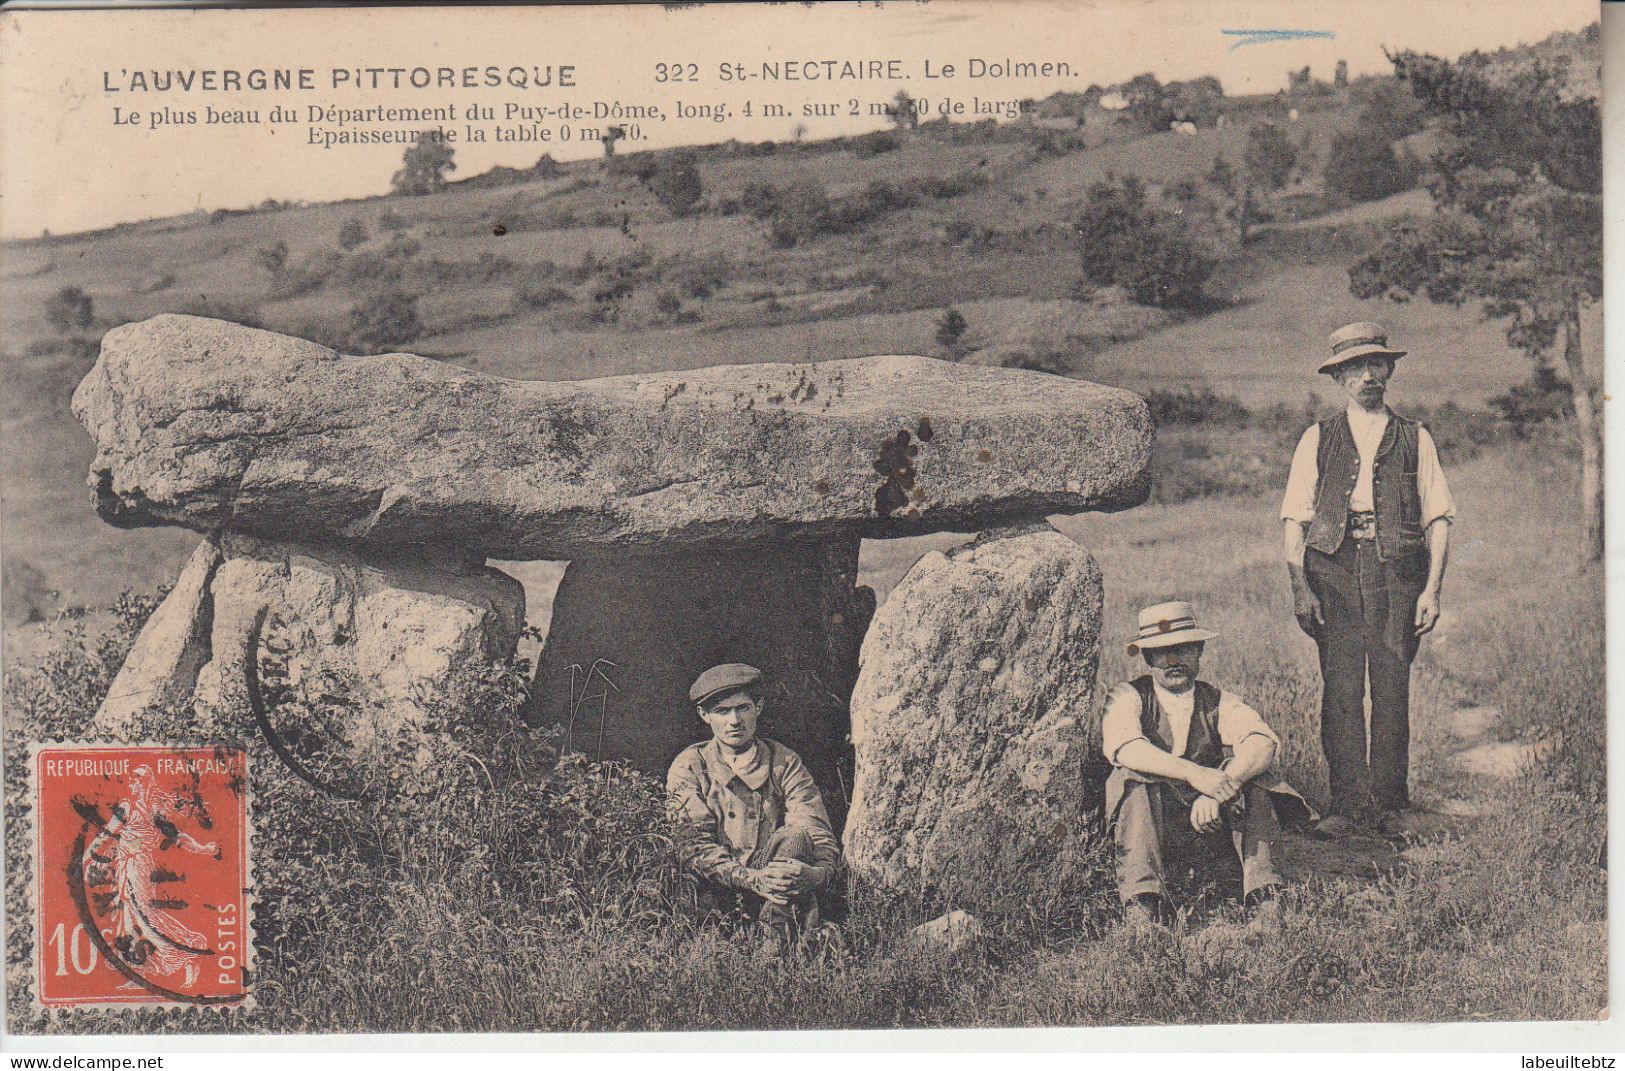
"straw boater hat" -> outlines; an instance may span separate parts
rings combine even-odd
[[[1395,360],[1406,355],[1406,351],[1395,350],[1388,347],[1387,332],[1381,325],[1371,322],[1357,322],[1345,326],[1330,334],[1331,356],[1319,365],[1318,372],[1327,374],[1337,366],[1352,360],[1374,355],[1385,356]]]
[[[1127,653],[1132,656],[1143,650],[1216,639],[1217,633],[1197,627],[1192,605],[1185,601],[1171,601],[1148,607],[1139,612],[1138,633],[1135,639],[1127,645]]]

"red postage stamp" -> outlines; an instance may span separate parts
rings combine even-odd
[[[204,747],[40,745],[33,759],[36,848],[37,1000],[47,1008],[129,1005],[229,1005],[244,1002],[250,990],[248,761],[241,750]]]

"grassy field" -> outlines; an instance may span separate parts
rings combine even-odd
[[[1601,574],[1578,563],[1566,443],[1495,448],[1450,472],[1462,513],[1442,624],[1420,655],[1415,681],[1413,775],[1418,801],[1452,817],[1427,839],[1364,842],[1331,865],[1323,844],[1297,834],[1288,840],[1286,931],[1273,941],[1247,935],[1234,904],[1205,895],[1181,929],[1144,936],[1114,926],[1110,877],[987,917],[988,939],[955,957],[912,946],[906,931],[952,904],[885,897],[856,886],[842,937],[780,961],[752,935],[699,927],[679,908],[679,884],[662,839],[658,785],[618,768],[568,763],[545,789],[535,783],[409,815],[367,814],[369,862],[353,865],[337,847],[290,879],[262,860],[263,898],[282,905],[263,928],[258,1009],[220,1019],[142,1015],[143,1029],[515,1031],[1006,1026],[1167,1023],[1591,1019],[1607,1005],[1605,876],[1599,864],[1603,830]],[[1284,737],[1283,769],[1318,802],[1325,791],[1315,729],[1316,679],[1311,646],[1294,628],[1276,548],[1273,493],[1056,520],[1097,555],[1108,581],[1103,683],[1136,671],[1117,644],[1138,604],[1174,594],[1191,598],[1219,633],[1203,674],[1245,695]],[[919,540],[868,544],[864,577],[886,590],[927,546]],[[16,988],[10,1001],[14,1029],[39,1029]],[[319,887],[350,889],[340,901],[308,896]],[[362,816],[333,813],[334,826],[352,830]],[[89,1018],[83,1029],[103,1030],[127,1021]]]
[[[1347,292],[1346,270],[1394,220],[1429,207],[1420,190],[1349,208],[1323,195],[1318,170],[1333,136],[1351,123],[1359,103],[1333,96],[1288,124],[1306,162],[1286,188],[1266,198],[1277,217],[1250,245],[1227,250],[1210,286],[1218,308],[1204,316],[1135,306],[1111,288],[1081,297],[1079,251],[1071,226],[1090,184],[1112,174],[1135,174],[1160,187],[1203,174],[1219,154],[1237,165],[1245,154],[1246,121],[1188,137],[1093,123],[1063,136],[1038,126],[921,129],[881,152],[870,142],[784,145],[768,155],[712,150],[700,160],[705,196],[699,212],[675,219],[634,176],[591,160],[501,185],[463,184],[426,196],[195,215],[0,246],[0,382],[7,626],[68,607],[106,605],[125,587],[148,588],[170,581],[195,539],[172,530],[114,531],[94,518],[84,484],[91,444],[66,407],[106,327],[168,311],[196,311],[323,339],[342,332],[350,312],[380,288],[401,288],[415,298],[422,333],[404,348],[510,378],[565,379],[767,360],[801,361],[894,352],[946,355],[935,330],[948,308],[960,310],[968,326],[958,352],[971,362],[1027,365],[1136,389],[1210,388],[1254,408],[1299,403],[1318,387],[1309,365],[1330,329],[1357,318],[1382,319],[1414,354],[1402,367],[1396,396],[1477,405],[1528,377],[1528,361],[1472,309],[1355,300]],[[812,180],[837,199],[872,189],[931,190],[853,229],[778,248],[764,223],[738,207],[751,187]],[[81,332],[56,332],[45,319],[46,300],[64,286],[79,286],[94,300],[95,324]],[[337,245],[342,226],[360,222],[366,239],[348,252]],[[1588,322],[1587,352],[1600,353],[1600,314]],[[272,271],[264,256],[281,248],[286,267]]]

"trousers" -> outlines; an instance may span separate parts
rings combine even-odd
[[[727,914],[738,912],[771,926],[787,925],[799,931],[815,927],[820,920],[816,891],[809,891],[792,898],[787,905],[773,904],[754,892],[733,888],[710,882],[702,882],[699,894],[702,906]],[[757,870],[774,860],[793,860],[816,866],[816,851],[808,832],[799,825],[785,825],[774,831],[766,844],[751,854],[745,865]]]
[[[1408,806],[1409,699],[1410,669],[1419,644],[1414,625],[1417,600],[1425,587],[1429,560],[1424,553],[1389,562],[1379,561],[1375,542],[1346,538],[1334,555],[1307,548],[1304,560],[1305,580],[1320,602],[1324,621],[1316,637],[1322,678],[1321,737],[1329,772],[1330,813],[1353,815],[1369,800],[1385,810]],[[1368,678],[1370,702],[1369,749],[1365,705]]]
[[[1280,828],[1270,792],[1251,781],[1243,786],[1244,807],[1238,818],[1229,807],[1223,811],[1225,827],[1212,834],[1199,834],[1190,824],[1190,810],[1197,793],[1170,783],[1128,782],[1114,821],[1114,836],[1119,848],[1119,895],[1124,904],[1140,895],[1167,896],[1165,855],[1177,853],[1184,857],[1226,835],[1241,864],[1244,896],[1284,883],[1275,863],[1280,853]]]

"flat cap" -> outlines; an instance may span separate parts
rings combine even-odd
[[[697,704],[702,704],[719,695],[755,684],[762,679],[762,672],[749,664],[731,663],[715,666],[705,671],[694,681],[689,693],[690,700]]]

